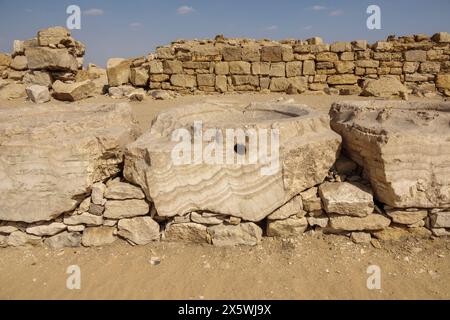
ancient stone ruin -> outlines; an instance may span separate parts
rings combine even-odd
[[[335,103],[330,110],[330,118],[305,106],[291,103],[253,103],[247,106],[238,105],[200,104],[183,106],[160,113],[149,130],[141,135],[127,104],[116,104],[67,108],[47,105],[0,110],[0,204],[0,246],[36,245],[43,242],[53,248],[77,246],[102,246],[123,238],[133,244],[143,245],[155,241],[179,241],[219,245],[257,245],[263,236],[289,238],[311,230],[350,236],[353,241],[396,240],[411,236],[418,237],[442,236],[450,234],[449,136],[450,104],[445,102],[426,103],[377,101]],[[221,163],[175,164],[171,153],[176,143],[171,137],[177,128],[195,134],[206,134],[208,127],[216,130],[211,141],[216,144],[222,139],[218,138],[225,128],[246,129],[278,128],[280,144],[279,161],[280,170],[271,175],[261,175],[261,169],[267,162],[229,164]],[[191,123],[197,119],[204,121],[201,133]],[[236,140],[231,140],[231,149],[237,157]],[[245,140],[243,151],[249,150],[251,142]]]
[[[414,94],[429,97],[450,96],[450,37],[449,33],[395,37],[370,45],[363,41],[324,44],[321,39],[274,41],[217,38],[213,40],[179,41],[157,49],[155,54],[131,59],[114,58],[108,61],[106,71],[91,64],[83,70],[84,46],[61,27],[40,31],[35,39],[15,42],[13,55],[0,54],[0,99],[27,97],[37,105],[0,109],[0,247],[44,244],[52,248],[107,245],[121,238],[134,245],[143,245],[156,241],[178,241],[226,246],[233,245],[257,245],[265,237],[293,238],[309,231],[347,236],[358,243],[421,237],[450,235],[450,104],[443,99],[418,102],[398,101]],[[353,101],[334,103],[328,114],[291,102],[268,102],[245,105],[234,103],[203,103],[184,105],[160,112],[146,132],[141,132],[127,103],[68,105],[45,103],[51,100],[76,101],[98,94],[141,101],[150,93],[154,99],[168,98],[174,94],[223,93],[236,91],[338,94],[359,94],[384,98],[398,96],[398,100]],[[230,131],[243,133],[244,139],[228,135]]]
[[[148,94],[157,99],[167,99],[176,94],[197,94],[239,92],[274,92],[322,94],[357,95],[380,97],[398,96],[406,100],[409,94],[429,97],[450,96],[450,33],[441,32],[431,36],[422,34],[396,37],[391,35],[387,40],[370,44],[364,40],[326,44],[318,37],[305,40],[285,40],[279,41],[244,39],[228,39],[219,35],[213,40],[181,40],[157,48],[155,53],[133,58],[113,58],[107,61],[106,70],[90,64],[83,70],[84,45],[72,38],[67,30],[61,27],[54,27],[39,31],[36,38],[24,41],[15,41],[13,54],[0,53],[0,73],[5,80],[0,81],[0,97],[13,99],[28,96],[33,102],[47,102],[51,95],[57,100],[74,101],[97,95],[108,94],[114,98],[125,98],[135,101],[142,101]]]

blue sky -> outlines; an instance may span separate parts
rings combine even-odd
[[[211,38],[218,34],[223,34],[228,37],[246,37],[279,39],[288,38],[305,39],[312,36],[321,36],[326,42],[367,39],[371,42],[385,38],[391,34],[401,35],[416,33],[432,34],[439,31],[450,31],[450,0],[343,0],[339,1],[263,0],[133,0],[124,1],[109,0],[0,0],[0,51],[10,52],[13,39],[27,39],[35,36],[37,30],[54,25],[65,25],[67,17],[66,8],[72,4],[80,6],[82,11],[82,29],[72,31],[74,36],[86,44],[87,50],[85,61],[103,65],[109,57],[128,57],[142,55],[154,51],[155,47],[180,38]],[[367,13],[366,8],[373,3],[381,7],[382,30],[368,30],[366,26]]]

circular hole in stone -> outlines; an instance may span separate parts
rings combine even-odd
[[[236,144],[234,147],[234,151],[239,155],[245,155],[246,153],[246,146],[241,144]]]

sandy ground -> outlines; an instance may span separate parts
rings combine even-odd
[[[0,299],[238,299],[450,299],[450,239],[419,240],[412,239],[398,243],[382,243],[382,247],[378,249],[371,246],[353,244],[348,238],[317,234],[308,234],[291,241],[284,241],[265,238],[261,246],[250,248],[218,248],[210,246],[178,244],[162,242],[140,247],[133,247],[120,240],[110,246],[102,248],[81,248],[53,251],[45,247],[33,248],[12,248],[0,249]],[[189,96],[167,101],[146,101],[132,104],[136,117],[144,130],[156,113],[169,107],[203,101],[235,101],[246,103],[253,101],[272,101],[281,97],[309,105],[326,113],[332,102],[338,100],[363,99],[358,97],[314,96],[297,96],[249,94],[245,95],[234,94],[222,96]],[[70,290],[66,288],[67,268],[71,265],[79,265],[81,272],[81,290]],[[366,283],[368,278],[367,269],[369,265],[378,265],[381,271],[381,290],[368,290]],[[0,101],[0,107],[7,108],[30,102],[23,100],[10,101]],[[98,97],[81,102],[82,104],[112,102],[108,97]],[[149,263],[154,258],[160,259],[161,263],[157,265]]]

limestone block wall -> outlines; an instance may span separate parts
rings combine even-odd
[[[339,94],[360,94],[367,80],[388,76],[395,77],[405,85],[410,93],[423,94],[441,94],[450,95],[450,33],[442,32],[431,36],[426,35],[392,36],[385,41],[379,41],[371,45],[364,40],[326,44],[318,37],[304,41],[300,40],[287,40],[279,41],[240,39],[229,39],[219,36],[212,40],[176,41],[166,46],[158,47],[155,54],[151,54],[145,59],[131,60],[121,65],[131,69],[123,72],[129,74],[118,81],[110,79],[110,86],[119,86],[129,81],[133,86],[190,93],[198,91],[205,92],[218,92],[251,91],[301,93],[307,90]]]

